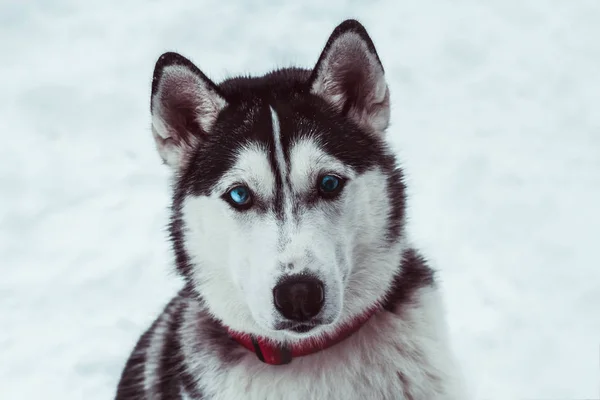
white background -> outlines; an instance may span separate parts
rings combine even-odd
[[[155,152],[149,128],[149,95],[153,64],[162,52],[175,49],[195,61],[206,74],[216,80],[240,73],[263,73],[276,66],[312,66],[332,29],[346,17],[358,17],[368,28],[384,64],[392,92],[393,116],[389,135],[405,169],[410,191],[410,233],[440,273],[453,341],[475,399],[548,398],[598,398],[600,343],[600,124],[600,2],[595,0],[401,1],[222,1],[147,1],[3,0],[0,6],[0,397],[4,399],[111,399],[122,368],[136,340],[179,287],[166,238],[169,198],[168,173]]]

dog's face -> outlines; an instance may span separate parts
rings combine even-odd
[[[175,175],[172,232],[179,270],[205,301],[212,314],[234,330],[283,339],[294,339],[326,332],[381,301],[399,264],[404,206],[404,192],[400,174],[382,138],[389,121],[389,95],[381,64],[370,39],[362,26],[354,21],[347,21],[334,30],[314,70],[281,70],[259,78],[235,78],[216,85],[209,80],[190,61],[174,53],[164,54],[157,63],[152,90],[153,133],[162,159],[174,169]]]

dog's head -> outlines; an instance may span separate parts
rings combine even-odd
[[[384,139],[390,113],[389,94],[382,65],[371,40],[362,25],[350,19],[339,25],[331,35],[313,70],[282,69],[257,78],[233,78],[216,85],[188,60],[175,53],[166,53],[157,61],[152,88],[152,131],[161,157],[174,171],[174,197],[171,230],[179,271],[203,299],[214,316],[233,329],[274,338],[291,340],[326,332],[381,301],[399,264],[403,240],[404,190],[400,173]]]

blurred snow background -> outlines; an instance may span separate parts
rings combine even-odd
[[[415,241],[441,272],[454,345],[476,399],[598,398],[600,382],[600,269],[598,251],[600,239],[600,6],[599,0],[390,1],[149,1],[1,0],[0,9],[0,399],[107,399],[113,396],[119,374],[136,340],[180,285],[173,273],[165,231],[169,198],[168,171],[158,161],[149,130],[149,92],[154,62],[163,51],[176,50],[191,58],[216,81],[232,74],[265,72],[275,66],[312,66],[332,29],[346,17],[357,17],[367,26],[384,64],[392,92],[393,126],[389,133],[407,174],[410,191],[410,230]]]

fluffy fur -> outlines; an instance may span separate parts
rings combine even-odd
[[[433,273],[419,253],[410,246],[404,230],[405,191],[400,169],[386,144],[385,131],[389,122],[389,91],[380,59],[365,29],[357,21],[347,20],[334,30],[313,70],[293,69],[278,70],[261,77],[231,79],[216,85],[188,60],[175,53],[165,53],[156,64],[152,92],[153,132],[159,154],[174,171],[171,235],[178,270],[187,283],[140,340],[123,371],[116,399],[465,399],[447,339],[444,317]],[[229,337],[227,328],[287,345],[329,335],[378,304],[382,309],[351,337],[330,348],[279,366],[263,364],[257,357]],[[308,274],[324,283],[324,305],[308,332],[287,329],[291,324],[275,308],[272,289],[284,279]],[[317,183],[325,174],[340,177],[343,187],[334,199],[320,195]],[[229,191],[242,184],[250,191],[252,203],[239,209],[228,200]]]

